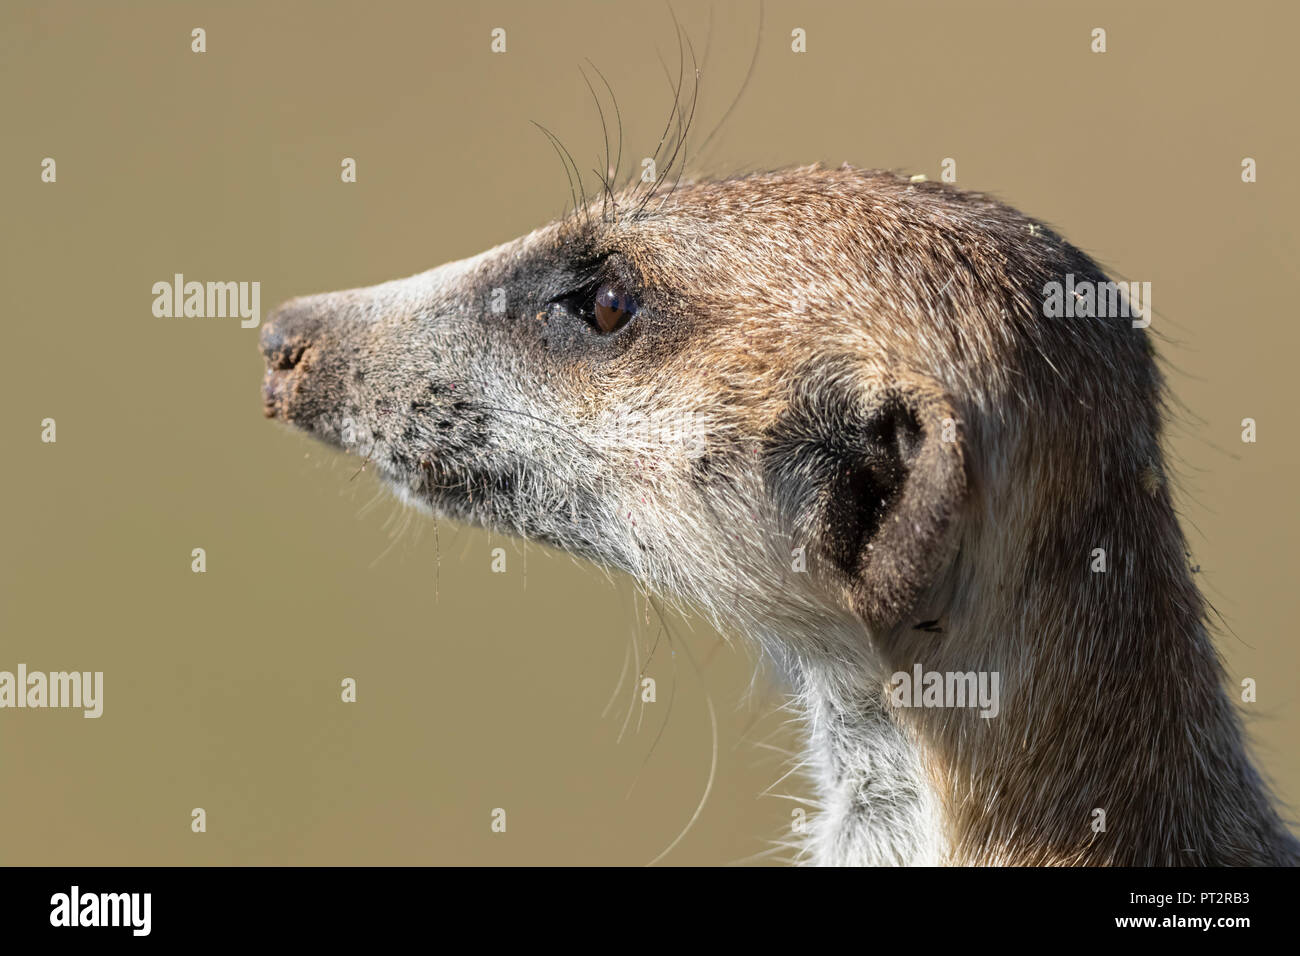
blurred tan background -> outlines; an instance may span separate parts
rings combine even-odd
[[[260,417],[258,334],[229,319],[155,319],[151,286],[180,272],[197,281],[260,281],[263,315],[286,297],[402,277],[509,239],[559,214],[569,197],[563,172],[533,119],[551,128],[587,167],[604,151],[598,117],[577,68],[588,56],[611,80],[624,118],[624,171],[653,151],[671,101],[657,48],[675,74],[677,47],[663,3],[5,3],[0,18],[5,325],[0,409],[6,440],[0,560],[0,669],[105,671],[104,717],[88,721],[75,711],[0,710],[0,864],[648,863],[669,846],[695,811],[711,775],[710,700],[718,721],[716,780],[698,820],[664,862],[714,865],[748,860],[786,833],[803,784],[779,753],[797,742],[777,711],[783,692],[705,626],[674,616],[675,656],[629,584],[539,547],[507,544],[510,572],[490,574],[490,536],[409,515],[352,461]],[[1150,281],[1173,388],[1187,408],[1172,434],[1183,512],[1203,587],[1228,626],[1219,641],[1232,682],[1255,676],[1260,700],[1248,708],[1259,760],[1290,804],[1300,800],[1295,473],[1296,234],[1295,11],[1284,5],[954,3],[768,3],[753,81],[694,172],[718,174],[822,160],[938,174],[942,158],[955,158],[959,184],[992,192],[1048,222],[1127,278]],[[677,13],[704,62],[696,129],[703,135],[725,114],[756,50],[756,5],[677,3]],[[658,701],[641,708],[624,662],[634,640],[658,683]],[[358,703],[339,702],[342,678],[358,680]],[[1107,29],[1108,53],[1090,53],[1092,27]],[[1258,420],[1258,444],[1240,442],[1242,418]],[[358,183],[340,183],[342,158],[357,159]],[[1258,183],[1241,183],[1240,161],[1257,159]],[[57,419],[57,444],[40,443],[43,418]],[[492,28],[506,29],[507,53],[490,53]],[[42,158],[57,160],[57,183],[40,182]],[[207,810],[207,833],[190,832],[193,807]],[[194,547],[207,549],[207,573],[190,572]],[[793,28],[807,30],[807,53],[790,52]],[[206,29],[207,52],[191,53],[192,28]],[[507,810],[507,833],[490,832],[495,807]]]

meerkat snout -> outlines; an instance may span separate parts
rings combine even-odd
[[[809,747],[824,805],[806,845],[813,860],[850,863],[1294,863],[1298,851],[1248,758],[1187,566],[1160,454],[1162,381],[1146,329],[1122,315],[1059,316],[1044,305],[1049,287],[1108,281],[1099,266],[1048,228],[985,196],[878,172],[816,167],[680,186],[655,206],[613,198],[475,257],[379,286],[293,300],[274,314],[263,331],[266,412],[365,458],[405,500],[442,516],[519,535],[630,573],[644,585],[701,609],[721,628],[744,632],[784,665],[809,716]],[[912,675],[1000,693],[990,707],[891,695],[892,679]]]

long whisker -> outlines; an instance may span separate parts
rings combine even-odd
[[[607,453],[584,440],[578,433],[540,417],[517,409],[471,402],[472,407],[495,412],[517,415],[547,426],[555,431],[568,436],[579,442],[586,449],[604,458],[608,457]]]
[[[578,197],[568,163],[563,154],[557,138],[545,127],[535,121],[530,121],[547,137],[561,162],[568,180],[575,216],[578,212]]]
[[[610,153],[608,129],[601,103],[591,83],[584,70],[580,66],[579,69],[595,103],[601,123],[604,141],[605,173],[598,173],[605,194],[602,200],[602,221],[607,217],[607,202],[612,199],[613,195],[608,176]]]
[[[698,102],[700,74],[696,60],[693,45],[687,36],[687,43],[692,59],[694,75],[694,84],[690,112],[686,119],[685,126],[680,141],[669,160],[668,169],[672,169],[680,149],[682,157],[672,186],[667,194],[661,200],[656,209],[662,208],[665,202],[673,195],[680,181],[686,166],[686,156],[685,147],[687,135],[693,124],[695,112]]]
[[[618,126],[618,138],[616,159],[610,176],[611,184],[617,184],[619,171],[621,170],[621,158],[623,150],[623,126],[617,100],[611,85],[603,73],[589,58],[587,61],[600,77],[610,95]],[[617,221],[618,210],[615,203],[614,212],[615,221]]]
[[[693,814],[673,841],[657,856],[646,865],[653,866],[665,857],[677,846],[698,820],[711,794],[716,776],[718,760],[718,726],[715,706],[711,695],[705,686],[698,666],[686,643],[682,642],[680,647],[704,688],[705,698],[711,723],[711,762],[708,779],[700,800]],[[651,597],[650,602],[665,631],[669,631],[662,612],[657,603]]]
[[[745,94],[755,73],[761,46],[764,23],[765,3],[760,0],[759,9],[759,19],[754,51],[745,77],[741,86],[729,106],[713,129],[703,140],[697,150],[696,155],[697,159],[702,158],[708,145],[725,124]],[[705,58],[707,62],[708,51],[706,46]]]

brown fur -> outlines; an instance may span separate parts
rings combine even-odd
[[[807,708],[814,759],[828,806],[811,850],[818,861],[1061,864],[1293,864],[1298,852],[1250,761],[1204,620],[1161,462],[1162,382],[1147,333],[1124,318],[1044,318],[1043,285],[1067,275],[1104,282],[1099,267],[1049,229],[982,195],[850,168],[802,169],[685,186],[634,214],[636,196],[605,204],[468,261],[382,287],[295,300],[266,329],[268,411],[341,444],[340,416],[355,417],[374,438],[378,468],[412,499],[451,517],[514,531],[617,567],[749,634],[785,665]],[[890,708],[884,683],[918,663],[934,671],[998,671],[1004,680],[1001,714],[986,720],[965,709]],[[643,312],[620,333],[593,338],[553,299],[594,263],[638,291]],[[601,423],[629,412],[704,422],[706,454],[693,462],[606,434]],[[808,548],[808,575],[790,574],[791,548]],[[508,290],[504,314],[485,308],[493,289]],[[1105,548],[1110,570],[1090,571],[1091,549]],[[1096,808],[1105,810],[1106,830],[1092,828]]]

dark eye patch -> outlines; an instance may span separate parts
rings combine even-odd
[[[640,310],[639,297],[620,279],[607,277],[607,270],[601,269],[601,274],[573,289],[551,299],[548,304],[557,304],[586,323],[599,335],[609,335],[624,327]]]

